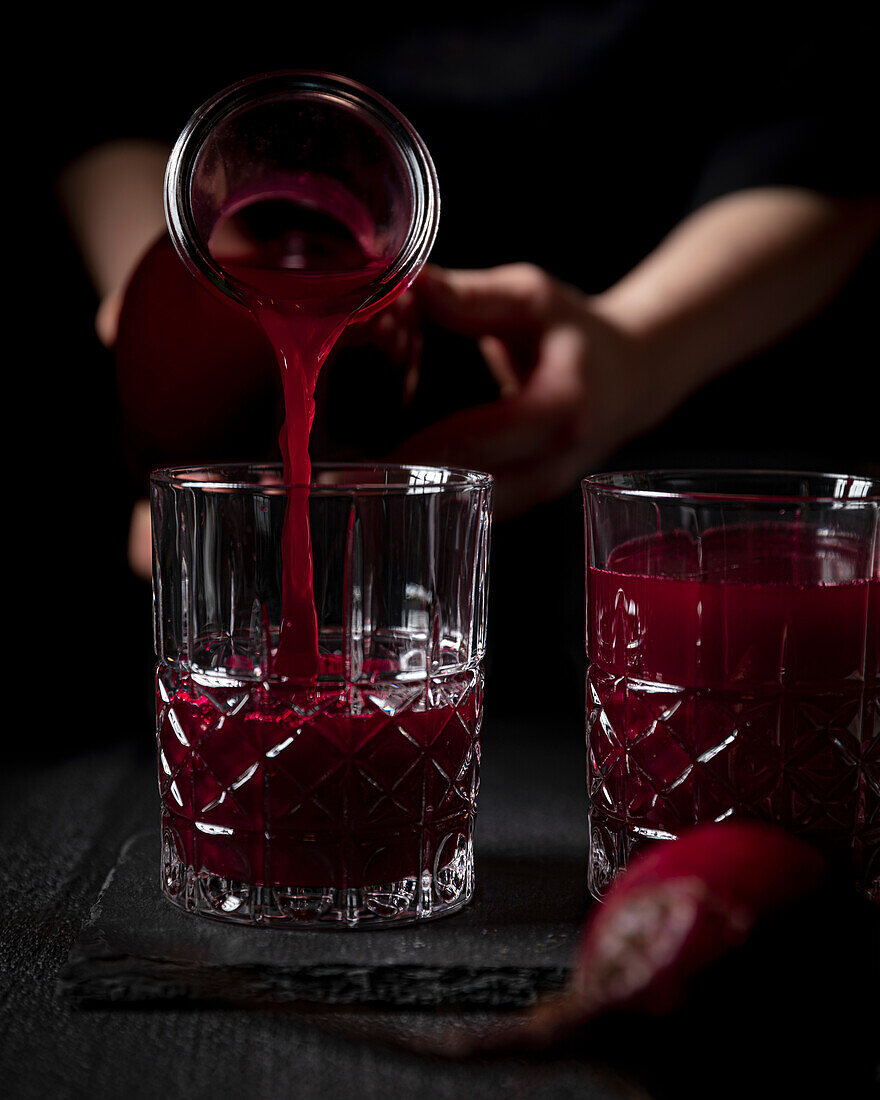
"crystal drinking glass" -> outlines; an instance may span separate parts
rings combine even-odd
[[[694,823],[744,816],[777,822],[817,839],[845,857],[869,896],[880,896],[880,708],[878,704],[878,663],[880,659],[880,482],[867,478],[806,473],[661,471],[600,474],[584,480],[587,575],[587,725],[591,892],[599,898],[636,848],[647,840],[670,839]]]
[[[492,482],[488,475],[445,468],[402,466],[316,466],[310,487],[285,485],[278,466],[236,465],[160,470],[152,478],[157,729],[162,820],[162,890],[184,910],[226,920],[270,926],[346,928],[404,923],[450,913],[465,905],[473,891],[473,841],[479,773]],[[318,654],[317,675],[300,681],[277,667],[284,584],[285,513],[295,496],[308,505]]]

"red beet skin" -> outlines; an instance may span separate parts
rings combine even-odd
[[[614,885],[604,905],[593,910],[585,923],[576,957],[573,989],[587,1017],[621,1007],[656,1014],[668,1012],[683,1000],[688,982],[708,965],[745,941],[761,917],[819,887],[828,870],[824,857],[810,845],[776,827],[748,821],[698,826],[675,841],[658,844],[634,861]]]
[[[746,941],[762,917],[818,889],[829,871],[825,858],[809,844],[773,826],[747,821],[697,826],[674,841],[659,843],[639,856],[617,880],[604,903],[593,907],[584,923],[575,957],[574,973],[567,989],[559,996],[541,1003],[529,1015],[507,1018],[495,1028],[478,1035],[457,1033],[444,1040],[443,1053],[457,1056],[500,1052],[518,1048],[542,1049],[570,1035],[589,1022],[616,1011],[656,1015],[669,1013],[684,1002],[690,982],[703,970]]]

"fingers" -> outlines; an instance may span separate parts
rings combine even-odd
[[[546,466],[550,457],[571,452],[571,408],[566,406],[525,402],[518,397],[458,411],[404,441],[393,457],[394,461],[460,466],[489,472],[497,475],[502,471],[513,471],[536,466]]]
[[[535,506],[560,497],[576,484],[583,471],[584,460],[570,449],[543,442],[556,434],[550,419],[521,432],[514,422],[505,426],[488,413],[490,406],[454,415],[406,441],[390,459],[395,462],[455,466],[489,472],[495,477],[493,509],[496,520],[504,520],[523,514]]]
[[[412,292],[407,291],[379,312],[362,321],[356,321],[345,328],[338,344],[350,347],[371,344],[383,352],[391,361],[396,363],[404,361],[414,334],[419,331],[419,318],[415,298]]]
[[[128,559],[131,570],[139,579],[148,580],[152,577],[152,539],[150,505],[148,500],[139,500],[134,503],[131,515],[128,542]]]
[[[491,375],[499,387],[499,394],[502,399],[513,396],[521,389],[522,381],[522,375],[507,345],[496,337],[487,335],[479,338],[478,345],[481,353]]]
[[[407,291],[380,312],[363,322],[350,325],[346,328],[334,351],[334,363],[344,357],[349,349],[370,349],[369,358],[364,358],[365,368],[380,373],[384,382],[389,374],[396,380],[404,405],[411,403],[418,385],[423,341],[416,302],[412,292]]]
[[[108,348],[112,348],[116,342],[119,325],[119,318],[122,306],[123,296],[122,291],[116,290],[108,293],[100,302],[95,319],[95,326],[96,332],[102,344]]]
[[[449,270],[428,265],[415,285],[426,317],[463,335],[478,336],[488,334],[502,337],[512,332],[527,330],[548,319],[561,309],[570,307],[571,290],[536,266],[524,263],[479,270]]]

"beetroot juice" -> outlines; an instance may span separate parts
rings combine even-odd
[[[603,568],[589,567],[587,581],[589,675],[587,689],[591,838],[594,889],[600,893],[614,869],[642,839],[673,837],[693,823],[745,816],[780,822],[852,852],[861,877],[876,876],[880,814],[880,739],[878,735],[878,655],[880,651],[880,582],[865,575],[866,546],[862,541],[810,524],[762,522],[704,530],[698,540],[682,530],[635,539],[614,548]]]
[[[286,484],[308,487],[311,479],[309,436],[315,413],[314,396],[320,370],[343,329],[369,296],[369,288],[387,265],[378,255],[375,229],[365,208],[344,189],[320,177],[303,173],[273,177],[269,191],[264,181],[257,193],[236,194],[227,202],[208,243],[211,255],[232,278],[274,347],[281,375],[285,419],[279,439]],[[283,561],[284,599],[280,636],[271,666],[274,673],[307,682],[319,673],[317,626],[311,583],[311,554],[307,490],[289,494]]]
[[[328,686],[311,693],[282,689],[268,682],[255,686],[212,685],[193,673],[159,678],[159,738],[164,830],[188,866],[210,870],[213,876],[253,886],[346,889],[404,882],[415,892],[422,871],[455,865],[472,830],[478,779],[481,682],[478,673],[465,673],[436,682],[428,692],[418,684],[405,697],[384,695],[381,684],[361,694],[354,709],[350,689]]]

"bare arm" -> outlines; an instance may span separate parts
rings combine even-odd
[[[253,315],[212,293],[181,264],[164,229],[163,182],[169,147],[157,142],[122,140],[93,148],[67,167],[56,184],[59,202],[99,299],[96,327],[103,344],[114,348],[118,390],[129,460],[135,474],[142,478],[148,468],[169,461],[196,461],[207,455],[259,457],[271,446],[276,430],[275,395],[279,379],[274,353]],[[350,331],[344,343],[361,359],[357,344],[368,345],[373,352],[365,361],[372,377],[370,388],[360,387],[360,402],[365,392],[374,397],[374,409],[388,417],[410,397],[419,331],[406,294],[375,319]],[[312,444],[319,447],[324,419],[320,414],[312,434]]]
[[[145,478],[146,470],[167,461],[183,461],[224,450],[236,454],[235,428],[247,417],[251,402],[262,402],[265,389],[275,381],[274,359],[252,318],[208,293],[180,263],[165,231],[163,185],[169,147],[157,141],[118,140],[93,148],[71,163],[57,180],[58,201],[99,300],[95,327],[102,342],[113,349],[128,458],[136,477]],[[241,448],[253,446],[253,426],[249,424]],[[275,418],[269,411],[264,433],[270,436]]]
[[[767,347],[803,324],[837,294],[880,230],[880,200],[840,200],[802,189],[765,188],[731,194],[706,205],[680,224],[653,253],[608,291],[593,299],[592,307],[600,317],[626,334],[642,354],[644,369],[666,381],[670,400],[676,402],[732,365]]]
[[[67,166],[57,181],[58,200],[100,302],[96,323],[99,338],[108,346],[113,345],[122,294],[130,276],[142,256],[164,228],[163,185],[165,167],[170,150],[166,144],[141,140],[120,140],[93,148]]]
[[[652,253],[617,284],[598,296],[584,294],[527,264],[481,271],[431,271],[421,284],[426,313],[449,328],[478,338],[486,358],[503,387],[500,401],[456,414],[408,441],[399,457],[470,465],[496,473],[498,514],[514,514],[567,491],[582,476],[628,441],[658,424],[689,395],[721,373],[799,327],[836,295],[880,231],[880,200],[846,201],[799,189],[768,188],[737,192],[706,205],[677,226]]]

